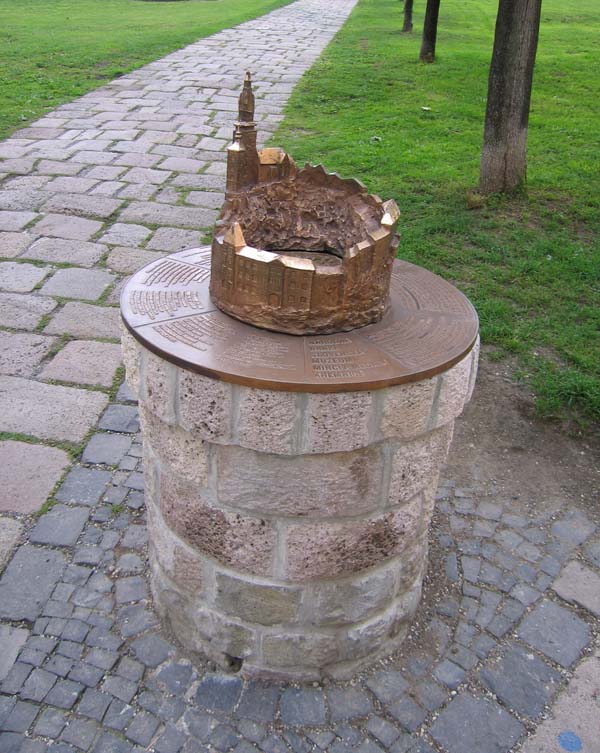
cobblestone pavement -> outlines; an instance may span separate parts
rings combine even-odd
[[[151,607],[146,579],[146,543],[138,411],[122,381],[118,340],[118,293],[123,276],[162,254],[197,244],[223,199],[224,153],[244,67],[256,72],[258,94],[269,98],[258,105],[263,137],[274,131],[290,89],[349,14],[354,0],[300,0],[265,17],[196,43],[65,106],[0,145],[0,313],[0,487],[0,744],[0,752],[125,753],[150,749],[160,753],[197,752],[280,753],[317,751],[371,753],[502,753],[521,747],[527,751],[598,751],[598,684],[598,636],[600,624],[600,533],[585,513],[563,502],[548,504],[542,514],[525,514],[519,500],[502,498],[493,485],[458,488],[450,479],[441,482],[432,546],[437,575],[408,649],[348,682],[287,686],[248,681],[190,661],[161,629]],[[56,504],[36,516],[50,494]],[[555,718],[544,721],[557,697]]]

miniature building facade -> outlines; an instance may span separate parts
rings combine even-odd
[[[383,202],[379,197],[369,195],[364,186],[355,180],[344,180],[320,166],[306,166],[299,170],[289,155],[279,148],[257,149],[257,125],[254,119],[255,98],[248,73],[239,100],[239,111],[232,142],[227,153],[226,200],[216,227],[212,247],[211,298],[221,310],[245,322],[264,328],[294,334],[320,334],[352,329],[380,320],[389,304],[390,277],[398,243],[396,232],[399,211],[394,201]]]

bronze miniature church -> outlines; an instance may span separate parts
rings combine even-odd
[[[294,334],[323,334],[353,329],[380,320],[388,307],[390,278],[398,242],[396,231],[399,211],[393,200],[383,202],[379,197],[370,195],[359,181],[342,179],[319,166],[307,165],[299,170],[292,158],[279,148],[257,149],[257,125],[254,119],[255,100],[249,72],[239,99],[239,112],[232,143],[227,150],[227,177],[225,202],[216,226],[212,247],[211,298],[220,309],[241,320],[259,327]]]

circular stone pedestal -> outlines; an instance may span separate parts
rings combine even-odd
[[[400,645],[419,601],[427,554],[427,539],[440,465],[445,461],[456,417],[470,397],[476,376],[478,320],[472,306],[455,288],[434,275],[405,262],[394,262],[391,309],[380,323],[337,335],[301,337],[262,331],[232,319],[215,308],[209,298],[210,249],[179,253],[148,265],[131,279],[122,293],[123,343],[128,383],[139,398],[144,444],[144,462],[153,594],[158,610],[184,646],[247,673],[302,679],[351,676],[362,664]]]

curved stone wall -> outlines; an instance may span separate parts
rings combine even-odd
[[[427,538],[440,466],[446,459],[455,420],[470,397],[476,377],[477,347],[449,371],[430,379],[372,391],[326,394],[275,392],[217,381],[180,368],[155,356],[124,330],[123,346],[129,386],[138,394],[144,442],[144,465],[151,553],[151,580],[156,605],[183,645],[247,673],[302,679],[351,676],[363,664],[399,645],[418,604],[427,555]]]

